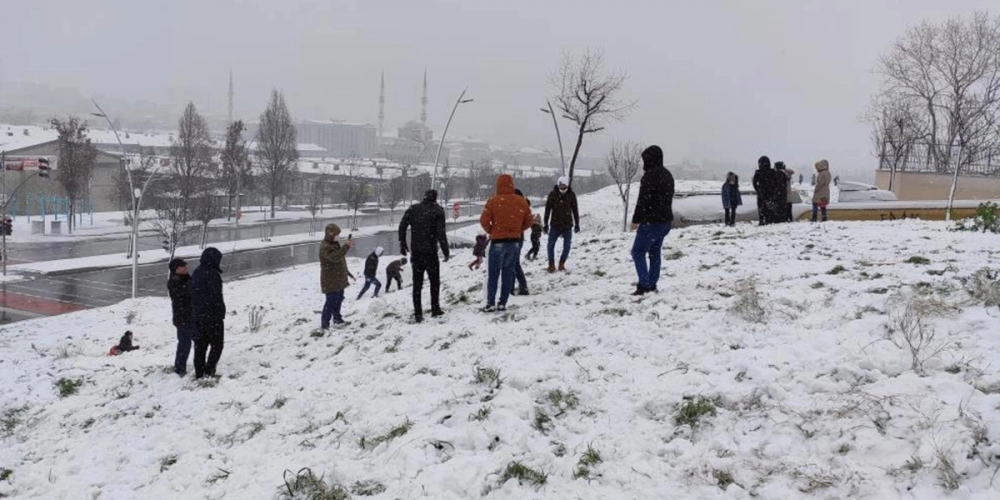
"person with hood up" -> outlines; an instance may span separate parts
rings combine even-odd
[[[636,234],[632,250],[632,254],[638,277],[637,288],[633,295],[639,296],[656,291],[660,272],[663,240],[670,232],[673,220],[672,205],[675,189],[673,175],[663,166],[663,153],[660,147],[654,145],[645,149],[642,153],[643,167],[644,173],[640,181],[640,188],[634,213],[631,228]]]
[[[431,314],[434,318],[444,315],[439,303],[440,283],[440,262],[438,256],[438,247],[440,247],[445,262],[449,261],[450,255],[446,232],[444,209],[437,203],[438,192],[432,189],[426,192],[423,200],[407,209],[401,220],[398,231],[401,253],[405,256],[411,249],[406,242],[406,232],[412,227],[410,238],[412,245],[413,289],[414,321],[418,323],[423,321],[422,296],[422,286],[425,273],[430,283]]]
[[[373,298],[377,297],[382,285],[376,277],[378,267],[379,259],[384,250],[383,247],[379,246],[366,258],[364,270],[365,283],[358,296],[358,301],[362,298],[373,282],[375,286]]]
[[[785,204],[782,208],[782,220],[785,222],[793,222],[794,220],[792,208],[793,208],[794,203],[801,203],[801,199],[800,197],[793,187],[795,171],[792,169],[787,168],[783,162],[779,162],[781,166],[780,171],[784,172],[785,176]]]
[[[787,215],[788,209],[787,205],[788,197],[788,192],[790,188],[790,180],[784,162],[780,161],[774,163],[773,178],[773,192],[772,196],[773,202],[772,210],[773,223],[782,223],[790,221]]]
[[[119,343],[116,347],[118,353],[130,352],[131,351],[138,350],[139,346],[133,344],[133,331],[126,331],[120,339]]]
[[[540,248],[540,240],[542,232],[542,220],[540,214],[533,214],[533,223],[531,228],[530,239],[532,246],[526,256],[527,260],[534,261],[537,257]]]
[[[386,275],[386,293],[388,293],[394,280],[397,284],[397,289],[401,290],[402,286],[401,275],[402,269],[407,263],[407,258],[402,258],[397,260],[390,262],[385,271]]]
[[[192,341],[197,332],[192,318],[191,287],[191,278],[187,270],[187,263],[183,260],[178,258],[170,261],[169,266],[170,274],[167,284],[168,291],[172,307],[172,321],[177,331],[177,345],[174,364],[174,372],[181,377],[186,375],[188,358],[191,350]]]
[[[529,204],[525,198],[516,194],[512,175],[502,174],[496,180],[496,194],[487,201],[480,218],[481,227],[490,237],[491,241],[489,253],[487,291],[487,305],[481,310],[485,312],[505,311],[510,293],[513,289],[520,246],[524,231],[531,227],[533,220]],[[498,285],[502,274],[499,305],[496,301]]]
[[[224,322],[226,310],[223,294],[223,286],[221,265],[222,253],[214,247],[209,247],[202,252],[199,265],[192,275],[191,290],[192,317],[197,332],[194,338],[194,357],[195,377],[199,379],[205,376],[216,377],[216,368],[224,348]]]
[[[732,172],[728,172],[721,191],[722,199],[722,203],[724,208],[725,226],[734,226],[736,221],[736,213],[737,207],[742,205],[742,201],[739,186],[738,176]]]
[[[469,270],[478,270],[480,267],[486,254],[486,250],[489,240],[485,234],[476,235],[476,242],[473,248],[473,253],[475,260],[469,264]]]
[[[756,193],[759,222],[760,225],[766,225],[773,222],[771,208],[774,203],[773,197],[774,189],[774,178],[769,157],[765,156],[761,156],[758,161],[758,170],[755,171],[752,181],[753,187]]]
[[[543,231],[548,235],[547,245],[548,263],[548,272],[553,274],[556,270],[554,255],[556,242],[559,238],[563,238],[563,246],[558,267],[558,271],[565,271],[565,265],[570,253],[573,232],[580,232],[580,227],[577,200],[575,193],[569,185],[568,177],[563,176],[558,179],[556,185],[549,194],[546,202]]]
[[[829,205],[831,197],[830,187],[831,181],[831,174],[829,171],[829,162],[824,159],[817,162],[815,166],[817,173],[815,177],[815,186],[812,201],[812,211],[811,222],[817,222],[818,211],[822,213],[822,221],[827,222],[827,206]]]
[[[326,330],[330,328],[331,323],[342,326],[348,324],[341,315],[341,307],[344,300],[344,291],[348,286],[349,273],[346,260],[346,255],[351,249],[354,244],[350,236],[343,245],[339,242],[340,226],[330,222],[325,229],[325,235],[319,249],[321,291],[325,296],[325,303],[321,315],[321,329]]]

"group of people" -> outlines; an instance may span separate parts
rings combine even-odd
[[[177,331],[177,345],[174,363],[174,372],[183,378],[187,372],[187,363],[193,342],[195,378],[199,379],[206,376],[214,377],[224,344],[224,324],[226,309],[223,294],[221,270],[222,253],[212,246],[203,251],[199,265],[192,275],[188,273],[186,261],[174,258],[169,264],[170,275],[168,279],[167,286],[172,306],[172,321]]]
[[[761,156],[758,160],[758,168],[755,172],[752,181],[757,203],[759,224],[764,225],[794,221],[792,208],[795,203],[801,202],[801,197],[793,188],[793,180],[795,172],[780,161],[775,163],[773,169],[769,156]],[[830,202],[830,191],[831,177],[828,160],[820,160],[815,165],[816,172],[812,202],[811,222],[827,221],[827,207]],[[729,171],[721,190],[722,201],[724,210],[725,224],[729,226],[735,225],[737,207],[742,205],[738,176]],[[803,182],[801,173],[798,182]]]

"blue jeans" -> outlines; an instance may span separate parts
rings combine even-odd
[[[827,207],[825,206],[819,207],[821,206],[813,202],[812,209],[811,222],[817,222],[818,211],[822,211],[822,221],[827,221]]]
[[[178,341],[176,351],[174,367],[175,372],[181,374],[186,373],[188,358],[191,350],[193,337],[196,335],[196,328],[193,326],[186,326],[184,327],[177,327],[177,339]]]
[[[487,294],[487,305],[491,306],[496,305],[496,297],[498,286],[502,273],[502,281],[500,288],[500,306],[505,306],[513,287],[516,269],[516,265],[519,255],[519,242],[492,242],[489,250]]]
[[[549,265],[551,266],[555,264],[554,255],[556,241],[559,237],[563,237],[563,247],[559,263],[565,263],[569,256],[572,241],[573,227],[561,228],[552,227],[548,233],[547,250]]]
[[[373,297],[377,297],[379,292],[381,288],[381,283],[376,277],[372,276],[373,277],[366,277],[365,280],[366,280],[364,285],[358,296],[359,301],[369,289],[370,285],[374,283],[375,287]]]
[[[331,317],[335,323],[342,323],[343,319],[341,315],[341,306],[344,300],[344,290],[327,293],[324,307],[322,311],[321,320],[321,328],[326,329],[330,327]]]
[[[639,287],[651,289],[657,286],[661,268],[661,257],[663,241],[670,231],[671,227],[670,223],[662,224],[640,224],[637,230],[632,250],[632,255],[637,273]],[[647,253],[648,255],[648,267],[647,264]]]

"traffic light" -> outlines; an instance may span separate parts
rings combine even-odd
[[[45,158],[38,158],[38,167],[39,171],[38,176],[41,178],[49,178],[50,174],[50,167],[49,160]]]
[[[2,230],[4,235],[8,236],[12,236],[12,219],[8,217],[5,217],[2,222]]]

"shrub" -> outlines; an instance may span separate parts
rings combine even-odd
[[[911,355],[911,368],[919,374],[924,374],[924,363],[950,347],[950,342],[938,338],[935,330],[930,323],[931,318],[950,314],[954,310],[951,306],[935,299],[917,295],[898,295],[888,300],[889,318],[885,339],[900,349],[906,350]]]
[[[60,378],[55,384],[59,392],[60,399],[76,394],[83,383],[82,379],[75,379]]]
[[[730,310],[747,321],[753,323],[764,323],[766,318],[766,311],[763,306],[764,300],[763,294],[757,290],[756,281],[752,278],[748,278],[737,283],[735,289],[737,298]]]
[[[715,480],[717,484],[722,490],[726,490],[730,484],[736,483],[731,473],[726,471],[718,470],[714,470],[712,475]]]
[[[975,215],[971,218],[956,222],[955,230],[967,231],[990,232],[996,234],[1000,234],[1000,206],[992,202],[984,202],[977,207]]]
[[[903,262],[916,265],[925,265],[930,264],[931,261],[927,258],[922,256],[912,256]]]
[[[681,404],[676,413],[673,420],[674,424],[678,426],[688,425],[692,428],[696,428],[703,423],[704,417],[713,416],[717,415],[716,402],[700,395],[696,398],[688,398]]]

